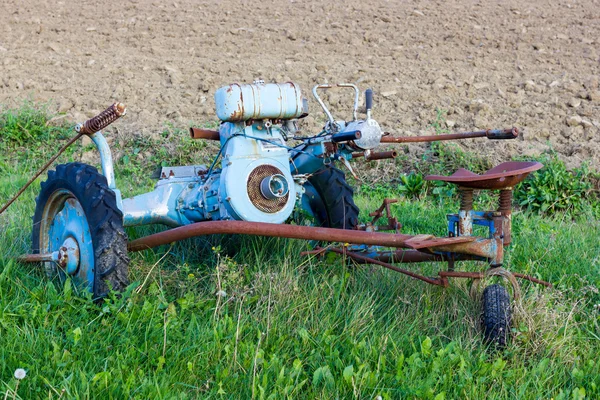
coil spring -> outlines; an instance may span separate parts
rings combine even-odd
[[[459,193],[460,195],[460,210],[469,211],[473,210],[473,190],[464,188],[466,189],[461,188]]]
[[[499,203],[499,211],[504,212],[511,211],[513,195],[513,191],[511,190],[500,190]]]
[[[115,103],[109,107],[98,115],[86,121],[82,124],[77,126],[76,129],[78,133],[90,135],[102,130],[122,116],[126,113],[126,109],[124,104],[120,103]]]

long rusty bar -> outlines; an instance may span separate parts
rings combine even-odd
[[[519,278],[527,280],[531,282],[543,285],[547,287],[552,287],[552,284],[549,282],[541,280],[538,279],[525,274],[517,273],[512,272],[513,275]]]
[[[489,129],[487,130],[470,132],[434,135],[417,136],[397,137],[392,135],[388,132],[380,139],[380,143],[406,143],[427,142],[455,140],[486,137],[489,139],[513,139],[517,137],[519,133],[517,128],[513,127],[508,129],[494,130]],[[219,132],[214,130],[194,128],[190,128],[190,135],[193,139],[220,140]],[[397,155],[394,151],[386,152],[374,153],[370,156],[364,158],[369,161],[381,159],[393,158]],[[354,153],[352,157],[361,157],[363,153]]]
[[[82,124],[78,124],[75,128],[77,134],[67,142],[64,146],[59,149],[57,153],[36,172],[26,183],[0,210],[1,215],[16,199],[20,197],[25,190],[62,154],[65,150],[85,134],[86,135],[91,135],[105,128],[126,113],[126,108],[124,104],[120,103],[114,103],[100,114],[86,121]]]
[[[143,250],[197,236],[216,234],[242,234],[258,236],[276,237],[357,244],[378,245],[397,248],[406,247],[405,242],[413,237],[412,235],[372,232],[294,225],[277,224],[258,222],[236,221],[205,221],[171,229],[131,241],[128,245],[128,250],[132,252]]]
[[[426,253],[415,250],[398,250],[394,251],[377,252],[377,255],[370,257],[368,261],[362,260],[357,260],[358,262],[367,264],[374,260],[390,263],[407,263],[432,262],[437,262],[446,261],[447,257],[440,255]],[[300,252],[301,256],[314,255],[323,255],[332,249],[330,248],[322,248],[320,247],[314,250]]]
[[[381,261],[352,252],[347,251],[335,248],[331,248],[330,251],[347,256],[358,261],[363,261],[366,263],[379,265],[383,267],[406,275],[416,279],[424,281],[430,284],[437,285],[442,285],[441,280],[434,278],[430,278],[395,266],[385,262]]]
[[[444,262],[449,260],[449,257],[445,255],[428,253],[416,250],[409,249],[411,250],[398,249],[400,250],[384,251],[377,252],[375,256],[369,256],[367,260],[357,260],[358,263],[367,264],[374,260],[390,263],[409,263],[432,262]],[[320,247],[314,250],[304,251],[300,253],[302,256],[313,255],[321,255],[331,250],[331,248],[325,247]],[[454,261],[481,260],[477,256],[473,256],[466,254],[455,254]]]
[[[383,136],[380,141],[382,143],[404,143],[427,142],[442,141],[475,138],[486,137],[489,139],[515,139],[518,135],[518,129],[513,127],[514,128],[499,130],[489,130],[471,132],[447,134],[435,135],[419,136],[397,137],[393,136],[386,132],[387,136]]]
[[[67,148],[80,138],[83,134],[79,133],[72,138],[47,162],[36,172],[16,194],[0,209],[0,214],[2,214],[16,199],[20,197],[23,192],[56,160]]]
[[[448,271],[442,271],[438,273],[443,279],[449,277],[456,278],[479,279],[485,278],[485,272],[470,272]],[[522,279],[548,287],[552,287],[552,284],[546,281],[540,280],[531,276],[519,273],[511,272],[515,277]]]
[[[363,256],[359,254],[335,248],[327,249],[328,250],[340,254],[344,254],[354,259],[363,263],[374,264],[393,270],[434,285],[447,286],[447,277],[461,278],[480,279],[485,278],[485,272],[471,272],[449,271],[442,271],[438,272],[439,278],[429,278],[401,268],[396,267],[392,265],[374,258]],[[520,273],[511,273],[516,277],[548,287],[552,287],[551,283]],[[406,252],[414,252],[410,250]]]
[[[408,263],[431,262],[437,262],[446,261],[447,257],[441,255],[431,254],[426,253],[415,250],[395,250],[397,251],[381,252],[376,256],[371,258],[372,259],[388,263]]]

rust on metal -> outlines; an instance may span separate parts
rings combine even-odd
[[[465,169],[461,168],[453,174],[449,176],[429,175],[424,178],[427,180],[441,181],[456,184],[463,187],[473,189],[486,189],[490,190],[505,189],[514,186],[523,180],[531,173],[543,167],[542,163],[536,162],[504,162],[480,175]]]
[[[502,250],[503,246],[498,246],[498,240],[501,244],[501,240],[495,239],[484,239],[472,236],[458,237],[446,238],[449,239],[473,239],[469,241],[442,242],[440,239],[435,240],[436,244],[427,245],[427,241],[419,243],[419,249],[425,248],[431,251],[465,254],[487,258],[492,260],[497,263],[501,262],[503,254]],[[412,242],[408,242],[407,244],[412,244]]]
[[[411,248],[417,250],[425,248],[436,248],[447,247],[454,248],[459,245],[463,245],[468,244],[477,240],[477,237],[435,237],[432,235],[417,235],[412,237],[404,243]]]
[[[267,164],[262,164],[252,170],[248,177],[247,184],[247,193],[251,203],[259,210],[268,213],[275,213],[281,211],[287,205],[289,198],[289,192],[280,197],[268,198],[261,192],[261,184],[264,179],[270,176],[277,175],[283,175],[283,172],[273,165]]]
[[[535,283],[540,284],[547,287],[552,287],[553,285],[549,282],[545,281],[532,277],[531,276],[519,273],[514,273],[513,271],[513,275],[521,279],[527,280],[532,282]]]
[[[498,130],[487,130],[471,132],[447,134],[435,135],[419,136],[397,137],[393,136],[388,132],[384,132],[384,136],[380,140],[381,143],[405,143],[428,142],[442,141],[486,137],[490,139],[513,139],[518,137],[518,129],[513,127],[508,129]]]
[[[389,263],[409,263],[432,262],[444,261],[447,257],[442,255],[432,254],[421,252],[417,250],[395,250],[397,251],[378,252],[377,256],[373,256],[372,259]]]
[[[334,156],[337,152],[339,147],[337,143],[333,142],[323,142],[324,153],[323,156],[326,157],[330,157]]]
[[[82,136],[82,133],[79,133],[71,139],[62,147],[59,150],[50,160],[39,169],[15,195],[0,209],[0,214],[2,214],[28,187],[49,167],[65,150]]]
[[[243,221],[230,220],[226,221],[211,221],[199,222],[171,229],[131,241],[128,245],[128,250],[133,252],[147,249],[197,236],[216,234],[243,234],[255,236],[261,236],[311,240],[357,244],[378,245],[398,248],[407,247],[406,241],[415,237],[410,235],[375,232],[367,232],[356,230],[347,230],[330,228]]]
[[[376,210],[370,213],[369,216],[373,217],[371,221],[367,224],[358,226],[357,229],[368,231],[392,230],[396,232],[399,232],[401,225],[396,218],[391,215],[390,205],[399,202],[395,199],[387,199],[386,197],[383,201],[381,206]],[[374,225],[380,218],[384,217],[384,209],[385,211],[385,217],[388,222],[386,225]]]
[[[71,139],[45,164],[31,178],[17,193],[14,197],[9,200],[0,210],[1,215],[33,182],[59,157],[64,151],[84,134],[90,135],[103,129],[122,116],[126,114],[126,108],[124,104],[120,103],[115,103],[98,115],[88,120],[82,124],[77,125],[76,128],[77,135]]]
[[[484,272],[470,272],[448,271],[441,271],[437,273],[442,279],[450,277],[453,278],[479,279],[482,279],[489,275]],[[525,274],[511,272],[511,274],[518,278],[522,279],[538,284],[542,285],[546,287],[552,287],[553,285],[549,282],[538,279]]]
[[[352,252],[347,251],[335,248],[330,249],[330,251],[347,256],[358,261],[363,261],[367,263],[379,265],[383,267],[406,275],[416,279],[421,280],[430,284],[437,285],[441,285],[440,279],[427,277],[402,268],[397,267],[388,263],[381,261],[368,257]]]
[[[466,211],[470,211],[473,210],[473,190],[468,188],[462,187],[459,188],[460,200],[460,210]]]
[[[26,262],[30,263],[41,262],[52,262],[53,260],[53,254],[51,253],[47,253],[43,254],[28,254],[22,255],[17,258],[19,262]]]
[[[503,234],[504,232],[503,240],[504,246],[508,246],[512,240],[511,236],[512,220],[512,206],[513,192],[511,187],[506,189],[500,190],[498,211],[504,216],[503,227]]]
[[[190,130],[190,135],[192,139],[199,139],[212,140],[219,141],[220,139],[220,135],[218,131],[212,130],[195,128],[191,127]]]
[[[122,103],[115,103],[96,116],[86,121],[82,124],[76,127],[77,132],[82,134],[91,135],[102,130],[108,126],[126,113],[126,106]]]
[[[460,207],[458,215],[458,236],[471,236],[473,232],[473,190],[468,188],[460,187]]]
[[[549,287],[553,287],[551,283],[524,274],[516,273],[512,273],[502,268],[491,268],[487,271],[483,272],[438,271],[439,278],[427,277],[399,267],[389,264],[388,260],[392,262],[396,261],[405,263],[431,261],[439,261],[448,260],[446,256],[431,255],[412,250],[398,250],[394,252],[389,252],[386,259],[383,255],[376,257],[368,257],[348,250],[344,248],[318,248],[318,249],[301,253],[303,255],[320,255],[328,251],[347,256],[362,264],[372,264],[379,265],[383,267],[431,284],[445,287],[449,286],[448,278],[482,279],[489,276],[498,275],[507,277],[515,287],[515,295],[518,296],[518,285],[514,279],[516,277]]]
[[[416,250],[411,250],[397,249],[399,250],[385,251],[380,251],[375,253],[376,255],[367,257],[370,259],[381,261],[388,263],[409,263],[432,262],[439,262],[448,261],[451,259],[447,255],[427,253]],[[303,256],[311,255],[320,256],[331,250],[331,247],[320,247],[314,250],[304,251],[300,253]],[[478,260],[478,257],[467,255],[454,255],[453,260],[457,261],[474,260]],[[367,261],[361,260],[357,260],[358,263],[370,263]]]
[[[395,151],[387,151],[383,152],[368,152],[370,153],[362,152],[358,152],[352,153],[352,158],[357,158],[364,157],[366,161],[371,161],[387,159],[392,159],[397,157],[397,152]]]

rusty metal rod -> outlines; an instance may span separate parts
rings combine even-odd
[[[547,287],[552,287],[553,285],[549,282],[541,280],[538,279],[524,274],[519,273],[515,273],[513,272],[512,274],[517,277],[523,279],[527,280],[531,282],[543,285]]]
[[[486,137],[489,139],[515,139],[518,135],[518,128],[509,128],[511,129],[495,130],[489,130],[470,132],[436,135],[420,136],[398,137],[391,136],[388,132],[385,133],[389,136],[383,136],[380,141],[382,143],[403,143],[426,142],[442,141],[473,138]]]
[[[363,157],[364,156],[366,161],[372,161],[385,159],[396,158],[397,156],[397,152],[395,151],[387,151],[383,152],[373,152],[365,156],[365,152],[358,152],[352,153],[352,157],[355,158]]]
[[[19,197],[50,165],[71,145],[76,141],[84,134],[79,133],[71,139],[60,149],[56,155],[55,155],[45,164],[36,173],[17,193],[17,194],[8,201],[0,210],[0,215]]]
[[[396,250],[398,251],[381,252],[376,256],[371,258],[376,260],[381,261],[388,263],[408,263],[431,262],[439,262],[447,260],[447,257],[440,255],[430,254],[422,252],[415,250]]]
[[[96,116],[86,121],[82,124],[78,124],[75,128],[77,135],[71,139],[41,168],[35,174],[17,193],[14,197],[9,200],[7,204],[0,209],[0,215],[34,182],[64,151],[84,134],[90,135],[103,129],[122,116],[126,114],[126,108],[124,104],[120,103],[115,103]]]
[[[481,279],[485,278],[485,272],[470,272],[448,271],[441,271],[438,273],[442,278],[449,277],[458,278]],[[524,274],[511,272],[513,276],[535,283],[540,284],[547,287],[552,287],[552,284],[546,281],[540,280],[536,278]]]
[[[337,248],[320,248],[313,251],[309,251],[301,253],[303,255],[318,255],[329,251],[348,256],[361,263],[368,264],[376,264],[426,282],[435,285],[444,286],[447,277],[475,279],[483,279],[485,276],[485,272],[440,271],[438,274],[441,279],[431,278],[391,265],[383,261],[381,256],[374,258],[368,257],[352,252]],[[447,259],[446,257],[437,255],[431,255],[412,250],[400,250],[389,253],[388,257],[392,262],[396,261],[405,263],[412,262],[435,261],[443,261]],[[516,277],[549,287],[553,287],[551,283],[520,273],[511,273]],[[396,259],[397,256],[404,258]]]
[[[392,251],[378,252],[376,256],[369,257],[369,261],[357,260],[360,263],[369,264],[371,259],[388,263],[405,263],[432,262],[438,262],[445,261],[447,257],[440,255],[425,253],[415,250],[398,250]],[[331,248],[324,248],[319,248],[314,250],[304,251],[300,253],[301,256],[314,255],[321,255],[331,250]]]
[[[205,221],[171,229],[134,240],[128,244],[128,250],[132,252],[139,251],[197,236],[216,234],[242,234],[258,236],[276,237],[357,244],[378,245],[390,247],[406,247],[405,242],[414,237],[411,235],[373,232],[293,225],[240,221]]]
[[[367,263],[379,265],[385,268],[407,275],[416,279],[421,280],[430,284],[436,285],[440,286],[442,283],[439,279],[431,278],[412,272],[378,260],[355,253],[342,250],[335,248],[331,248],[330,251],[340,254],[345,255],[353,259]]]
[[[49,262],[53,261],[53,254],[51,253],[48,253],[44,254],[28,254],[22,255],[17,258],[18,261],[23,262],[35,263],[36,262]]]
[[[192,139],[199,139],[212,140],[219,141],[220,139],[220,135],[218,131],[212,130],[195,128],[191,127],[190,130],[190,134]]]

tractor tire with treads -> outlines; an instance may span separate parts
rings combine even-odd
[[[308,180],[309,185],[305,185],[306,193],[309,197],[309,203],[319,226],[343,229],[354,229],[358,223],[359,209],[354,202],[353,197],[354,192],[351,186],[346,182],[344,173],[340,170],[330,166],[326,166],[315,173]]]
[[[46,269],[51,273],[57,273],[63,279],[68,275],[79,285],[92,292],[95,299],[105,297],[110,289],[121,292],[128,284],[128,272],[127,237],[123,227],[123,215],[117,206],[116,195],[108,186],[106,178],[93,167],[82,163],[70,163],[59,165],[48,173],[48,179],[41,184],[41,189],[36,201],[36,207],[33,219],[32,244],[34,253],[50,253],[58,250],[64,240],[76,240],[79,254],[79,263],[69,272],[57,269],[53,263],[46,263]]]
[[[482,321],[484,337],[486,341],[495,345],[500,348],[505,347],[508,341],[510,333],[511,315],[510,297],[507,290],[504,286],[497,284],[493,284],[484,288],[482,299]]]

